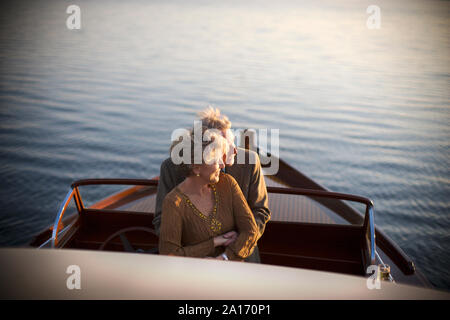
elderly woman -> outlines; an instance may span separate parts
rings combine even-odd
[[[194,165],[194,138],[191,132],[189,144],[192,152],[189,163],[182,163],[181,167],[187,171],[187,178],[170,192],[164,199],[162,209],[159,248],[160,254],[195,257],[211,257],[224,260],[234,260],[241,261],[251,254],[256,244],[258,234],[257,227],[252,213],[239,186],[233,177],[220,171],[224,168],[223,159],[227,152],[227,144],[223,137],[217,134],[212,134],[209,142],[202,142],[202,163]]]

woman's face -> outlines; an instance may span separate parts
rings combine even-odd
[[[203,159],[204,163],[200,165],[194,170],[194,174],[195,174],[202,178],[205,183],[215,184],[219,181],[220,171],[222,169],[225,167],[226,154],[228,146],[227,141],[223,137],[216,135],[212,143],[207,146],[203,152]]]
[[[225,166],[221,158],[218,161],[212,164],[203,164],[199,166],[198,171],[199,174],[202,179],[207,183],[213,184],[218,183],[220,174],[220,170],[224,168]]]

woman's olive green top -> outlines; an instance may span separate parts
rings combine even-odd
[[[221,172],[219,182],[212,186],[215,202],[213,212],[207,216],[200,212],[185,194],[176,186],[165,198],[163,202],[159,243],[159,254],[195,257],[215,257],[225,252],[230,260],[243,260],[251,254],[256,244],[258,237],[258,229],[252,213],[239,186],[233,177]],[[238,237],[233,243],[226,247],[214,247],[214,237],[233,230],[238,232]]]

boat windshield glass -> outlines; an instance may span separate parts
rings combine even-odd
[[[154,213],[155,209],[156,186],[105,185],[84,185],[79,187],[81,197],[85,208],[94,209],[100,209],[118,211],[124,211],[139,212]]]

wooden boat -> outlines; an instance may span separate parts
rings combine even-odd
[[[412,260],[383,232],[374,224],[374,206],[372,200],[361,196],[331,192],[318,184],[279,158],[279,169],[277,174],[265,176],[272,216],[266,227],[264,234],[258,243],[262,264],[266,265],[305,269],[366,278],[376,271],[369,266],[379,266],[381,277],[391,282],[422,287],[431,287],[428,281],[416,268]],[[158,239],[152,228],[152,222],[158,181],[157,177],[153,179],[87,179],[74,182],[62,204],[53,225],[35,236],[30,245],[37,248],[58,248],[84,250],[127,251],[157,253]],[[105,186],[127,186],[127,187],[90,205],[85,205],[85,194],[82,188]],[[273,156],[260,152],[261,163],[267,163]],[[68,214],[70,204],[75,209],[73,214]],[[352,204],[357,204],[362,208],[361,212]],[[246,148],[251,145],[247,139]],[[268,165],[263,165],[263,172]]]
[[[2,267],[0,275],[0,299],[102,299],[133,299],[158,300],[156,304],[150,304],[152,311],[159,308],[167,314],[175,314],[178,310],[178,306],[185,306],[185,301],[176,301],[168,305],[159,300],[187,300],[189,305],[193,305],[192,300],[210,300],[219,305],[214,315],[223,314],[225,304],[241,305],[246,304],[264,305],[265,309],[258,314],[280,315],[286,309],[286,317],[299,310],[297,304],[274,304],[272,300],[300,300],[319,299],[374,300],[419,299],[446,300],[450,299],[450,294],[445,292],[383,281],[379,290],[369,290],[365,278],[361,277],[321,271],[260,264],[218,261],[214,259],[202,259],[146,254],[133,254],[120,252],[85,250],[63,250],[24,248],[0,248]],[[76,266],[79,268],[79,280],[74,279]],[[103,313],[106,305],[102,304],[103,308],[96,308]],[[204,301],[200,301],[204,305],[209,305]],[[337,305],[333,304],[333,313]],[[148,302],[144,307],[148,309]]]

